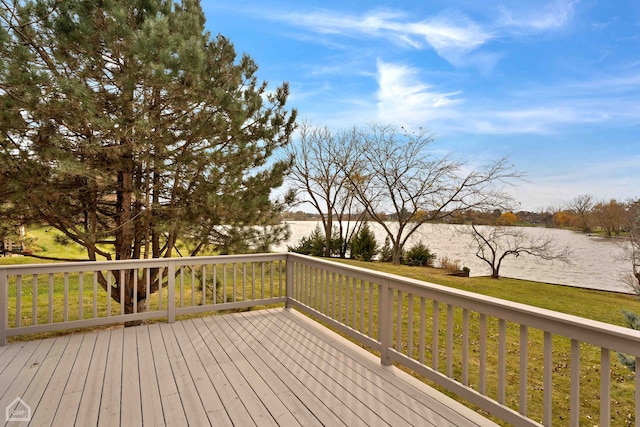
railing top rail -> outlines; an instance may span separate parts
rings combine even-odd
[[[546,331],[573,339],[628,353],[640,357],[640,332],[632,329],[550,310],[436,284],[387,273],[374,271],[322,259],[308,257],[297,254],[289,254],[290,257],[310,265],[324,267],[333,272],[352,275],[377,283],[386,283],[393,288],[434,299],[453,305]]]
[[[5,271],[9,274],[18,275],[39,274],[73,272],[107,270],[114,270],[137,267],[147,268],[162,267],[172,263],[177,266],[208,264],[236,263],[249,262],[256,262],[280,260],[286,260],[288,254],[284,253],[265,253],[263,254],[223,255],[213,256],[189,257],[163,258],[141,259],[102,261],[87,261],[52,263],[40,264],[20,264],[0,266],[0,271]]]

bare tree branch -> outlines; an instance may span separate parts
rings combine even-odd
[[[499,271],[504,259],[512,256],[516,258],[523,254],[529,255],[545,261],[558,261],[569,264],[571,253],[568,247],[558,248],[553,237],[549,235],[542,235],[536,236],[526,232],[521,227],[501,226],[479,226],[472,224],[462,232],[472,237],[472,245],[476,252],[475,255],[489,266],[491,270],[491,278],[499,278]]]

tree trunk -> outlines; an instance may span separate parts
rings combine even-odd
[[[395,244],[394,245],[393,250],[393,254],[392,263],[395,265],[400,265],[402,260],[402,249],[399,245]]]
[[[325,246],[326,244],[325,251],[325,257],[329,258],[331,256],[332,236],[332,226],[333,228],[332,215],[330,211],[328,214],[325,231]]]

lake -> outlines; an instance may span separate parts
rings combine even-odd
[[[549,235],[553,237],[559,247],[569,246],[571,253],[571,264],[544,261],[525,255],[518,257],[508,257],[503,261],[500,271],[501,276],[558,284],[627,293],[633,292],[623,279],[631,272],[631,265],[629,261],[624,260],[619,240],[604,238],[566,230],[531,227],[521,227],[527,233]],[[445,256],[453,260],[459,260],[461,265],[470,267],[472,276],[482,276],[491,274],[489,266],[481,260],[477,258],[469,236],[460,233],[460,225],[424,224],[411,238],[405,249],[421,240],[439,259]],[[310,234],[319,222],[311,221],[287,221],[292,231],[290,240],[273,248],[277,251],[287,251],[287,245],[295,245],[302,237]],[[370,223],[380,246],[384,243],[385,233],[379,224]]]

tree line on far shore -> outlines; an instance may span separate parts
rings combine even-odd
[[[440,223],[517,226],[542,226],[550,228],[561,228],[597,234],[607,237],[626,235],[632,227],[635,213],[638,208],[638,200],[621,201],[614,199],[606,201],[598,201],[594,196],[587,194],[582,194],[558,207],[550,207],[537,211],[503,211],[499,209],[491,211],[478,211],[472,210],[456,213],[447,218],[441,219]],[[321,221],[322,215],[316,212],[308,212],[300,210],[290,210],[281,213],[281,219],[285,221]],[[364,216],[367,221],[366,213],[358,212],[346,215],[344,219],[357,221]],[[395,215],[381,213],[382,217],[389,221],[395,220]]]

